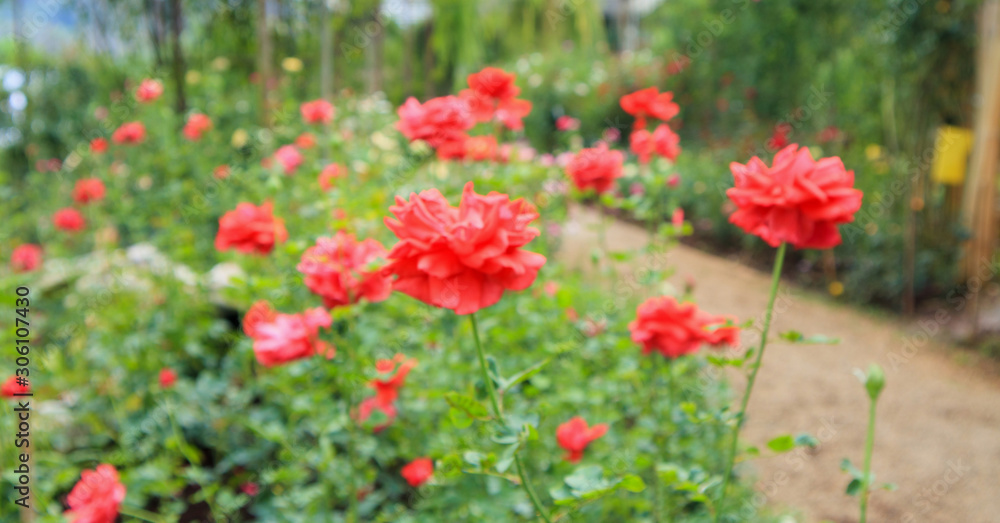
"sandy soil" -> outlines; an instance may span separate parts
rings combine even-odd
[[[955,320],[955,311],[943,307],[936,316],[911,325],[834,303],[783,282],[772,327],[772,334],[794,329],[809,335],[821,334],[841,339],[837,345],[769,344],[750,405],[744,440],[763,449],[765,441],[778,434],[807,432],[821,440],[817,449],[756,460],[742,472],[756,475],[760,504],[797,509],[807,521],[856,522],[857,501],[843,493],[849,478],[839,467],[845,456],[859,466],[862,460],[868,399],[853,371],[877,361],[887,372],[887,386],[880,401],[873,467],[878,481],[898,484],[898,491],[876,491],[870,503],[869,522],[938,522],[973,523],[1000,522],[1000,376],[994,363],[929,338]],[[677,270],[669,281],[679,288],[688,276],[696,282],[694,296],[700,307],[713,313],[736,315],[739,319],[759,318],[766,305],[770,276],[734,262],[681,246],[669,251],[665,264]],[[575,208],[564,230],[563,261],[581,266],[589,265],[589,253],[597,245],[596,213]],[[608,246],[611,251],[640,251],[648,242],[645,230],[615,221],[606,232]],[[644,257],[619,268],[617,278],[660,263]],[[743,375],[732,374],[733,390],[743,390]],[[646,289],[651,296],[663,289]]]

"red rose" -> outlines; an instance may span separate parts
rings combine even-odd
[[[119,480],[118,471],[110,464],[100,464],[93,470],[84,470],[81,474],[81,479],[73,488],[67,498],[67,503],[71,509],[63,514],[74,523],[114,523],[118,516],[120,506],[126,495],[126,488]]]
[[[159,383],[161,388],[166,389],[171,388],[176,382],[178,378],[177,374],[173,369],[169,368],[162,368],[159,374]]]
[[[432,459],[422,457],[415,459],[401,469],[401,475],[411,487],[417,487],[423,484],[430,479],[433,474],[434,466]]]
[[[579,120],[574,118],[567,115],[558,117],[555,123],[557,131],[572,131],[578,129],[580,124]]]
[[[122,144],[138,144],[144,141],[146,133],[144,125],[140,122],[131,122],[123,124],[113,132],[112,139],[115,143]]]
[[[394,403],[384,404],[380,403],[377,397],[373,396],[365,399],[359,404],[356,416],[357,421],[364,424],[372,415],[376,411],[382,412],[386,416],[387,420],[383,423],[373,427],[373,431],[377,433],[389,427],[398,415],[397,410]]]
[[[735,326],[724,326],[727,322],[727,318],[720,316],[714,316],[700,310],[692,303],[678,303],[673,297],[655,297],[647,300],[638,306],[635,320],[629,324],[632,340],[642,345],[644,354],[648,354],[654,350],[669,358],[677,358],[683,355],[696,352],[703,343],[716,346],[724,344],[737,346],[739,331]]]
[[[297,268],[305,277],[305,284],[314,293],[322,297],[326,307],[331,308],[352,304],[363,298],[372,302],[384,301],[392,292],[392,277],[373,265],[388,253],[376,239],[369,239],[359,242],[354,236],[339,230],[333,238],[319,238],[314,246],[305,251]]]
[[[292,175],[295,171],[303,162],[303,157],[296,147],[291,145],[286,145],[279,148],[274,154],[274,158],[281,164],[286,175]]]
[[[154,101],[160,97],[164,90],[162,83],[153,79],[144,79],[140,84],[136,90],[135,95],[138,101],[144,103],[148,103]]]
[[[574,156],[565,169],[577,189],[584,191],[591,189],[600,194],[608,191],[613,188],[616,179],[622,176],[624,156],[620,151],[610,149],[604,144],[600,144],[599,147],[582,149]]]
[[[332,320],[328,312],[318,307],[299,314],[276,314],[272,321],[260,322],[253,326],[254,335],[253,349],[259,364],[270,367],[312,356],[317,353],[325,354],[330,348],[318,338],[319,327],[330,327]]]
[[[464,158],[473,161],[485,161],[493,159],[497,152],[497,145],[496,138],[490,134],[486,136],[474,136],[466,138],[464,145]]]
[[[194,141],[198,141],[201,137],[203,133],[211,129],[213,126],[212,120],[206,115],[199,113],[193,113],[188,119],[183,129],[183,135],[189,140]]]
[[[330,191],[333,187],[333,180],[346,176],[347,170],[344,166],[334,163],[325,166],[320,173],[319,178],[319,186],[325,191]]]
[[[220,179],[220,180],[228,178],[230,174],[230,169],[228,165],[218,165],[213,171],[213,175],[216,179]]]
[[[778,152],[770,168],[760,158],[754,157],[745,165],[733,162],[730,167],[734,175],[735,186],[727,191],[727,195],[738,209],[730,216],[730,222],[759,237],[773,247],[787,242],[798,248],[826,249],[840,244],[842,240],[837,224],[853,222],[853,216],[861,207],[863,193],[853,187],[855,173],[846,170],[840,158],[835,156],[814,161],[807,148],[792,144]]]
[[[250,497],[254,497],[258,495],[260,491],[258,484],[254,482],[247,482],[240,486],[240,490],[245,494]]]
[[[788,136],[791,130],[791,125],[784,123],[775,126],[772,135],[765,144],[768,149],[773,150],[783,149],[788,144]]]
[[[242,322],[242,329],[247,336],[252,338],[256,336],[257,331],[256,326],[262,323],[272,322],[276,318],[277,313],[267,301],[262,300],[254,303],[244,316]]]
[[[16,272],[30,272],[35,270],[41,265],[42,259],[42,248],[34,244],[23,244],[15,248],[12,253],[10,262],[12,270]]]
[[[379,377],[369,381],[369,386],[376,391],[376,399],[382,405],[394,404],[398,397],[399,391],[403,386],[408,373],[417,365],[417,359],[408,358],[401,354],[397,354],[393,359],[381,359],[376,364],[376,368],[380,375],[386,375],[386,377]]]
[[[400,118],[395,127],[410,140],[423,140],[436,149],[446,145],[463,144],[467,131],[473,127],[475,123],[469,104],[461,98],[454,96],[448,96],[430,99],[422,105],[414,98],[410,98],[396,111]]]
[[[30,393],[30,387],[27,385],[19,385],[17,376],[10,376],[0,387],[0,396],[9,398],[14,396],[16,394],[25,394]]]
[[[273,216],[271,202],[266,202],[258,207],[250,203],[243,202],[239,204],[235,210],[227,212],[219,221],[220,226],[215,242],[216,249],[221,251],[232,248],[244,253],[269,254],[276,244],[284,242],[287,238],[287,233],[282,219]]]
[[[53,222],[56,228],[64,231],[73,232],[82,230],[86,224],[84,217],[80,212],[72,208],[64,208],[57,211],[53,216]]]
[[[652,155],[655,154],[674,161],[680,153],[679,136],[675,133],[665,124],[661,124],[651,133],[645,129],[638,129],[632,132],[630,139],[630,148],[639,158],[640,163],[647,164],[650,160]]]
[[[298,136],[295,140],[295,145],[302,149],[310,149],[316,145],[315,137],[312,133],[304,132]]]
[[[513,99],[501,101],[496,109],[496,118],[501,122],[509,129],[517,131],[524,129],[522,119],[528,115],[532,108],[532,104],[529,100]]]
[[[840,139],[841,135],[841,131],[834,125],[830,125],[822,130],[818,135],[817,139],[819,143],[826,143]]]
[[[91,152],[95,154],[100,154],[106,152],[108,147],[108,143],[106,139],[101,137],[91,140],[90,145]]]
[[[81,204],[85,204],[102,200],[105,195],[105,187],[102,181],[96,178],[79,179],[76,183],[72,195],[74,201]]]
[[[304,121],[310,124],[327,124],[331,122],[334,116],[335,111],[333,105],[327,101],[322,99],[318,99],[313,101],[302,103],[300,106],[300,112]]]
[[[400,240],[387,256],[390,262],[385,270],[398,276],[393,288],[431,305],[454,310],[458,314],[467,314],[492,305],[499,301],[505,290],[522,290],[530,286],[546,259],[542,255],[522,250],[540,232],[526,225],[539,216],[534,208],[522,199],[511,201],[509,195],[493,192],[485,196],[474,193],[473,183],[469,182],[465,187],[459,207],[452,207],[437,189],[411,194],[409,202],[397,196],[396,205],[390,208],[396,219],[386,218],[385,223]]]
[[[557,428],[556,435],[558,445],[567,451],[565,459],[573,463],[579,462],[586,447],[593,441],[602,437],[606,433],[608,428],[607,424],[597,424],[592,427],[588,427],[586,420],[581,417],[577,416],[562,424]]]
[[[672,101],[674,93],[670,92],[659,93],[657,87],[651,87],[623,96],[620,100],[620,104],[623,110],[636,118],[635,128],[640,129],[645,127],[645,119],[650,117],[665,121],[669,120],[679,113],[679,106]]]
[[[481,97],[493,99],[499,101],[507,100],[516,97],[521,91],[514,83],[516,75],[494,67],[487,67],[477,73],[470,74],[467,78],[468,85],[474,93]]]

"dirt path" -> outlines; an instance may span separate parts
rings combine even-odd
[[[1000,522],[1000,378],[991,364],[975,360],[965,351],[928,340],[924,331],[936,331],[950,320],[953,312],[911,327],[827,301],[818,296],[783,283],[771,331],[775,333],[793,329],[809,334],[822,334],[841,339],[839,345],[770,344],[751,400],[744,440],[761,448],[769,438],[784,433],[809,432],[822,442],[816,450],[753,461],[761,503],[802,510],[806,521],[857,522],[856,500],[842,493],[849,477],[838,468],[844,456],[860,466],[865,436],[867,397],[852,371],[878,361],[886,370],[887,384],[880,404],[873,469],[879,481],[897,483],[899,490],[872,494],[869,522],[922,522],[977,523]],[[666,264],[677,271],[670,281],[679,288],[688,275],[696,281],[694,295],[699,306],[713,313],[735,315],[742,320],[758,317],[765,308],[770,276],[722,258],[681,246],[669,251]],[[563,261],[570,264],[589,265],[589,252],[597,244],[596,213],[576,208],[564,229]],[[638,227],[615,222],[606,232],[609,250],[632,251],[645,247],[648,235]],[[733,374],[734,390],[743,390],[743,377]],[[631,262],[633,268],[650,262],[639,260]]]

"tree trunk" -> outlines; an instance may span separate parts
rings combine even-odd
[[[180,0],[171,0],[171,18],[173,74],[176,92],[175,110],[178,115],[183,114],[186,110],[185,81],[185,67],[180,38],[181,34],[182,9]]]

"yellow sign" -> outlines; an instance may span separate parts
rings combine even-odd
[[[935,143],[934,156],[931,171],[932,178],[935,182],[948,185],[962,185],[966,176],[968,158],[973,146],[973,133],[971,129],[949,126],[942,126],[938,131]]]

